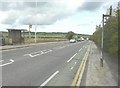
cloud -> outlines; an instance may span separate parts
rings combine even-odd
[[[12,9],[13,10],[24,10],[28,8],[35,8],[36,6],[36,2],[0,2],[1,4],[0,10],[3,11],[8,11]],[[47,3],[48,2],[37,2],[38,7],[41,7]]]
[[[18,2],[1,2],[2,7],[1,5],[0,10],[0,11],[6,13],[7,15],[8,16],[4,17],[4,20],[0,21],[3,24],[24,24],[26,25],[31,24],[35,25],[33,24],[44,25],[49,25],[54,23],[59,20],[61,20],[74,14],[78,12],[87,10],[88,11],[93,11],[100,8],[100,6],[104,3],[102,2],[80,2],[83,0],[67,0],[65,1],[57,1],[53,2],[55,1],[49,2],[37,2],[37,9],[36,6],[36,2],[22,2],[24,1]]]
[[[85,11],[83,10],[89,11],[93,11],[98,9],[102,6],[104,2],[84,2],[81,7],[78,8],[79,11],[83,11],[81,10]]]
[[[60,20],[73,14],[74,14],[75,11],[76,10],[69,7],[62,2],[37,2],[37,9],[36,7],[36,3],[34,2],[2,2],[2,7],[1,5],[0,11],[4,12],[8,15],[5,20],[2,21],[2,24],[16,24],[17,21],[17,24],[36,24],[36,23],[40,25],[47,25],[52,24],[58,20]]]

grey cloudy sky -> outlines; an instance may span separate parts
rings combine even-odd
[[[58,0],[52,0],[51,2],[47,0],[45,1],[46,2],[37,0],[37,3],[35,2],[36,0],[32,0],[31,2],[27,2],[23,0],[19,2],[12,1],[4,2],[6,1],[1,1],[0,12],[0,18],[1,16],[0,22],[0,26],[4,26],[0,28],[3,28],[4,29],[11,26],[20,27],[20,25],[22,25],[21,27],[24,27],[28,29],[28,25],[31,24],[33,25],[37,24],[37,31],[54,32],[65,32],[72,31],[81,33],[86,34],[92,34],[95,30],[95,28],[94,28],[96,24],[100,23],[101,17],[102,19],[101,15],[106,12],[107,8],[112,4],[116,2],[110,1],[108,3],[108,0],[100,2],[89,2],[85,0]],[[34,25],[33,27],[30,31],[34,31],[35,30]],[[87,30],[87,29],[91,29],[92,30]],[[23,26],[24,25],[26,26]]]

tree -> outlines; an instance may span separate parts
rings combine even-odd
[[[110,53],[111,54],[115,54],[113,55],[117,54],[118,48],[118,21],[117,16],[113,17],[110,17],[107,22],[104,29],[105,29],[104,32],[104,50]]]
[[[76,34],[74,32],[70,31],[69,31],[66,36],[66,38],[70,40],[71,38],[72,40],[72,37]]]

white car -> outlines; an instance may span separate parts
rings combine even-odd
[[[77,41],[74,39],[70,39],[69,43],[70,42],[71,43],[75,43]]]

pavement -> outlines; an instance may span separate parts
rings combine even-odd
[[[81,85],[79,86],[118,86],[118,69],[117,71],[118,67],[118,63],[113,63],[114,62],[109,60],[111,60],[110,57],[106,56],[104,56],[103,65],[103,67],[100,66],[100,58],[101,56],[100,51],[97,47],[92,41],[91,43],[91,47],[89,55],[88,60],[85,71],[84,72],[84,73]],[[111,62],[111,63],[106,62],[108,61]],[[109,67],[111,66],[115,68],[113,68]],[[115,59],[113,58],[112,58],[113,60]]]

